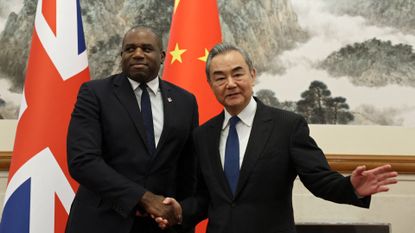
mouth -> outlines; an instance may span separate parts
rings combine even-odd
[[[143,63],[133,63],[135,64],[131,64],[130,67],[135,68],[142,68],[147,67],[147,65]]]
[[[239,93],[229,93],[231,94],[227,94],[226,97],[227,98],[232,98],[239,95]]]

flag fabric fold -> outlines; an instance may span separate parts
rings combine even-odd
[[[223,108],[217,101],[208,84],[205,72],[205,66],[208,52],[211,48],[222,40],[218,9],[216,0],[206,0],[202,1],[186,0],[175,0],[175,2],[168,45],[166,53],[166,59],[164,64],[163,79],[171,82],[189,91],[195,95],[199,106],[199,121],[201,125],[206,121],[219,113]],[[196,233],[202,233],[206,231],[207,221],[203,221],[196,227]]]
[[[215,98],[209,87],[205,73],[205,64],[209,50],[216,44],[221,42],[221,32],[217,4],[216,0],[206,0],[202,1],[186,0],[176,0],[171,24],[169,41],[164,66],[163,79],[171,82],[193,93],[196,97],[199,107],[199,116],[201,124],[220,112],[222,108]]]
[[[9,179],[5,195],[4,206],[0,228],[0,233],[63,233],[71,204],[78,185],[69,175],[66,159],[66,140],[67,128],[79,88],[82,83],[90,79],[85,42],[83,31],[79,0],[39,0],[37,6],[30,53],[27,68],[24,88],[14,146],[9,173]]]

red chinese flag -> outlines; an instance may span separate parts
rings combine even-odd
[[[188,0],[175,0],[175,4],[171,26],[170,35],[164,68],[163,79],[171,82],[193,93],[196,97],[199,108],[199,120],[201,124],[218,114],[223,108],[217,101],[208,84],[205,72],[205,63],[208,55],[208,51],[216,44],[221,42],[221,32],[217,4],[216,0],[206,0],[202,1]],[[206,231],[207,221],[204,221],[196,227],[196,233],[201,233]]]
[[[216,0],[206,0],[202,1],[188,0],[176,0],[175,3],[170,32],[170,37],[166,54],[166,58],[164,68],[163,79],[171,82],[191,92],[196,96],[199,108],[199,119],[201,124],[219,113],[223,108],[217,101],[209,87],[205,73],[205,64],[209,50],[216,44],[221,42],[221,32],[217,5]]]

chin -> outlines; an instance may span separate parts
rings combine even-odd
[[[225,101],[227,104],[231,106],[232,105],[239,105],[243,104],[244,100],[240,98],[230,97],[232,98],[227,98]]]
[[[237,108],[242,105],[242,102],[240,101],[229,101],[225,103],[226,106],[232,108]]]
[[[143,73],[131,72],[129,75],[130,78],[136,81],[141,82],[145,81],[149,78],[146,77],[148,77],[147,75]]]

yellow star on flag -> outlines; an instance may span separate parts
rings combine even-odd
[[[181,63],[182,63],[182,60],[181,55],[188,50],[184,49],[179,49],[178,43],[176,43],[175,48],[172,52],[171,50],[170,53],[172,56],[171,64],[173,64],[173,62],[177,60],[178,61]]]
[[[174,7],[174,13],[175,13],[180,2],[180,0],[175,0]]]
[[[205,47],[205,52],[204,56],[198,58],[198,60],[200,60],[204,62],[208,61],[207,60],[208,54],[209,56],[209,52]]]

